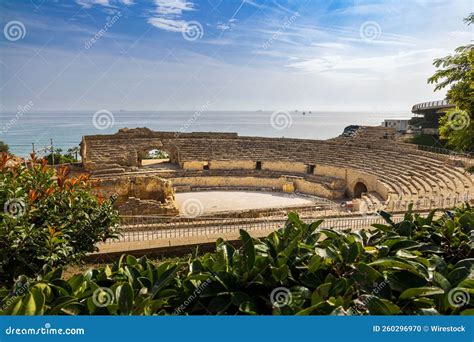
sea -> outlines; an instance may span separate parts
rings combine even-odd
[[[21,156],[27,156],[32,152],[33,144],[37,154],[47,153],[52,145],[65,151],[79,145],[82,136],[86,135],[107,134],[113,134],[121,128],[147,127],[155,131],[188,132],[235,132],[243,136],[284,137],[293,138],[326,139],[338,136],[343,132],[344,128],[350,125],[381,125],[384,119],[411,118],[411,112],[330,112],[293,110],[289,111],[130,111],[119,110],[115,111],[102,110],[96,111],[39,111],[19,110],[10,112],[4,111],[0,113],[0,140],[8,144],[11,153]]]

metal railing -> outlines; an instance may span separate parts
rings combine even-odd
[[[466,158],[471,159],[472,157],[472,153],[468,152],[458,152],[443,148],[431,146],[421,145],[417,145],[418,150],[420,150],[434,153],[439,154],[447,155],[451,157]]]
[[[432,109],[448,107],[453,107],[455,106],[450,103],[449,104],[449,100],[440,100],[436,101],[433,101],[421,103],[417,104],[412,107],[412,112],[417,110]]]
[[[381,208],[375,208],[381,210],[382,209],[391,212],[402,212],[407,210],[410,205],[412,205],[413,210],[421,212],[424,211],[430,211],[434,209],[450,209],[460,205],[474,200],[473,196],[467,192],[463,194],[458,194],[450,196],[443,196],[428,198],[410,199],[410,200],[402,198],[390,201]]]
[[[217,237],[232,233],[237,234],[241,228],[249,232],[261,231],[269,231],[276,230],[283,227],[287,220],[285,219],[270,219],[248,222],[238,222],[234,219],[228,220],[217,219],[212,222],[208,221],[207,225],[196,226],[191,220],[187,226],[174,227],[168,224],[167,228],[154,226],[144,227],[138,230],[129,227],[124,229],[123,235],[119,239],[113,240],[108,240],[107,243],[111,244],[119,242],[129,242],[183,238],[189,238],[203,236],[213,236]],[[387,222],[380,216],[375,214],[368,216],[349,217],[343,218],[326,218],[319,227],[321,228],[348,229],[357,230],[371,227],[374,224],[383,224]],[[392,219],[396,222],[402,221],[403,215],[394,215]],[[309,223],[322,218],[312,218],[303,220]]]
[[[148,216],[127,216],[122,219],[123,234],[119,239],[109,240],[105,243],[111,244],[119,242],[130,242],[187,238],[204,236],[223,237],[227,234],[236,233],[241,229],[249,231],[272,231],[283,227],[287,220],[287,216],[277,217],[255,218],[195,218]],[[383,204],[371,212],[363,215],[353,213],[349,217],[347,212],[335,212],[336,217],[310,216],[299,215],[307,223],[322,219],[321,228],[346,229],[358,230],[370,227],[374,224],[384,224],[385,220],[374,211],[377,210],[385,210],[393,213],[392,220],[396,222],[401,221],[405,212],[411,204],[414,212],[427,212],[434,209],[449,209],[473,199],[469,194],[451,197],[441,197],[433,199],[403,200],[403,199],[391,201],[387,204]]]
[[[195,237],[225,237],[229,234],[238,234],[240,228],[251,232],[260,231],[272,231],[283,227],[287,219],[286,213],[282,212],[280,216],[248,218],[224,217],[198,217],[194,218],[154,216],[123,216],[121,224],[123,233],[119,239],[109,240],[105,243],[110,244],[124,242],[135,242],[155,240],[183,239]],[[415,212],[427,212],[434,209],[450,209],[462,203],[468,202],[474,199],[468,192],[464,194],[447,197],[427,198],[407,200],[401,199],[389,201],[388,203],[381,203],[380,207],[374,208],[368,213],[361,215],[341,210],[333,211],[303,212],[299,213],[302,220],[308,223],[323,219],[322,228],[345,229],[357,230],[371,227],[374,224],[384,224],[385,220],[375,212],[379,210],[385,210],[393,213],[392,220],[396,222],[403,220],[403,214],[411,204]]]

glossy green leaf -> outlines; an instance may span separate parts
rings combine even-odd
[[[134,295],[133,289],[129,283],[123,283],[117,287],[115,292],[116,298],[116,302],[118,303],[118,307],[121,313],[125,315],[127,315],[131,313],[133,307]]]
[[[242,247],[244,252],[244,256],[246,263],[247,269],[249,270],[253,268],[255,263],[255,251],[253,239],[250,236],[245,230],[240,230],[240,235],[243,245]]]
[[[438,287],[421,287],[417,288],[412,288],[405,291],[400,295],[400,299],[407,299],[417,297],[431,296],[440,294],[444,294],[444,290]]]

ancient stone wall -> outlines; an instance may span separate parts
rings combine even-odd
[[[416,146],[378,137],[378,133],[371,129],[365,129],[366,135],[359,135],[353,139],[335,139],[328,141],[301,139],[251,137],[243,137],[233,133],[190,133],[156,132],[143,128],[120,130],[118,134],[108,135],[84,136],[82,142],[82,157],[84,168],[96,174],[111,174],[118,175],[133,171],[137,171],[140,165],[140,156],[149,149],[160,149],[169,153],[171,162],[178,169],[164,178],[173,179],[173,183],[184,187],[209,184],[216,187],[230,184],[261,187],[274,186],[286,191],[293,189],[334,198],[340,197],[340,188],[327,186],[327,181],[305,178],[313,175],[343,182],[345,194],[349,197],[354,196],[354,189],[357,183],[362,183],[369,193],[373,192],[385,200],[424,198],[435,196],[448,196],[468,193],[474,190],[472,178],[437,155],[417,150]],[[239,171],[241,175],[213,175],[214,178],[200,179],[210,176],[213,171],[224,171]],[[294,180],[284,185],[280,177],[285,175],[303,178]],[[267,177],[263,177],[265,172],[278,172],[286,174]],[[245,179],[247,171],[261,173],[262,177],[252,175]],[[196,172],[203,172],[202,174],[192,175]]]
[[[332,189],[320,183],[311,182],[301,177],[282,176],[277,178],[254,177],[242,175],[243,176],[207,176],[171,178],[173,186],[191,190],[193,188],[252,188],[254,189],[290,192],[298,191],[302,193],[332,199],[340,199],[344,198],[344,189]]]
[[[108,177],[100,179],[98,186],[94,190],[94,192],[106,198],[115,197],[114,205],[122,214],[147,214],[151,209],[155,214],[168,215],[174,215],[178,213],[177,209],[174,202],[174,193],[171,181],[159,177],[155,175],[131,175],[127,176]]]

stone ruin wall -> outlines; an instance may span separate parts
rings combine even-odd
[[[171,158],[171,162],[181,164],[180,160],[182,159],[179,150],[183,145],[191,143],[196,139],[209,138],[215,139],[224,138],[233,138],[237,137],[237,133],[192,133],[154,132],[145,128],[139,129],[120,129],[118,134],[108,135],[104,135],[84,136],[81,143],[81,151],[82,161],[85,169],[90,171],[113,168],[128,168],[140,166],[139,159],[141,153],[151,149],[159,149],[168,152]]]
[[[115,197],[114,205],[122,214],[127,215],[144,214],[142,215],[153,214],[171,216],[178,214],[178,210],[175,205],[175,200],[174,193],[171,181],[152,175],[148,176],[140,175],[132,176],[110,177],[104,177],[99,180],[99,185],[94,190],[95,193],[105,198]]]
[[[131,130],[122,130],[113,135],[84,136],[82,143],[82,158],[85,169],[98,174],[102,172],[121,172],[135,170],[139,165],[139,155],[148,149],[159,149],[170,153],[171,163],[176,163],[182,169],[192,171],[202,171],[205,164],[211,170],[242,170],[240,179],[228,177],[186,177],[185,181],[181,178],[172,179],[173,185],[214,186],[218,185],[275,187],[281,189],[286,182],[284,177],[280,179],[270,179],[256,178],[244,172],[255,170],[256,160],[261,162],[262,170],[286,172],[290,175],[306,174],[308,165],[314,165],[314,175],[332,178],[329,187],[299,179],[294,181],[294,188],[301,192],[333,199],[338,199],[351,195],[353,185],[362,178],[369,191],[376,191],[385,197],[389,191],[377,182],[377,178],[349,167],[333,166],[331,156],[327,157],[328,147],[333,149],[329,154],[334,155],[334,147],[340,153],[344,153],[344,147],[337,144],[314,140],[248,137],[240,137],[235,133],[190,133],[154,132],[147,129],[135,129]]]
[[[190,191],[191,187],[200,188],[252,188],[265,190],[280,191],[291,193],[297,191],[306,194],[323,197],[328,199],[335,200],[340,199],[344,197],[344,188],[334,189],[328,188],[320,184],[307,181],[301,177],[293,176],[282,176],[277,178],[273,178],[241,176],[205,176],[201,177],[198,176],[194,177],[183,177],[171,179],[173,186],[184,191]]]
[[[118,183],[127,182],[119,178],[127,177],[129,171],[137,171],[140,165],[140,155],[151,149],[158,149],[168,152],[172,163],[177,166],[176,170],[166,172],[160,171],[160,177],[171,183],[170,188],[189,189],[193,187],[238,187],[269,188],[288,192],[299,191],[303,193],[334,199],[353,198],[356,184],[361,182],[369,192],[376,193],[383,200],[396,200],[432,196],[437,196],[442,193],[451,194],[462,194],[473,190],[472,180],[445,162],[445,157],[429,152],[419,151],[415,145],[402,143],[376,136],[376,130],[370,130],[370,137],[359,136],[352,139],[311,140],[305,139],[242,137],[234,133],[191,133],[155,132],[145,128],[135,129],[123,129],[112,135],[84,136],[81,145],[81,154],[84,168],[96,177],[102,178],[106,175],[113,175]]]

